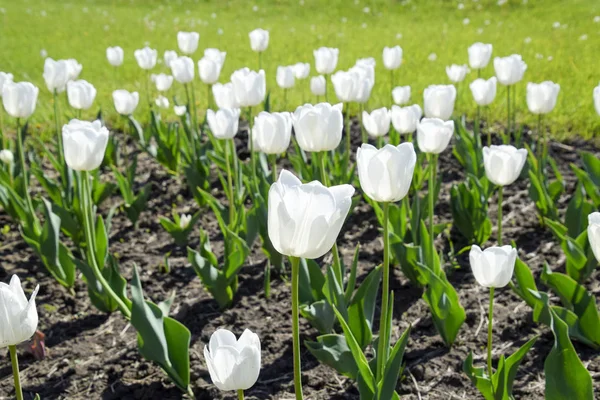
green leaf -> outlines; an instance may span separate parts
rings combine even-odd
[[[357,378],[358,368],[351,351],[347,344],[345,336],[336,334],[319,335],[316,342],[306,340],[305,344],[313,356],[323,363],[333,368],[341,374],[353,379]]]
[[[497,400],[498,399],[512,398],[512,392],[514,381],[519,365],[524,357],[535,343],[539,336],[535,336],[523,345],[502,363],[502,368],[499,367],[495,374],[498,375],[497,381],[498,383],[494,391]],[[502,379],[500,379],[500,375],[502,375]]]
[[[492,383],[490,379],[486,374],[484,367],[473,367],[473,355],[471,350],[463,363],[463,370],[468,377],[475,386],[486,400],[494,400],[493,390],[492,387]]]
[[[379,385],[378,396],[378,400],[392,400],[394,397],[396,385],[402,370],[402,363],[405,350],[408,342],[411,326],[409,326],[404,332],[393,347],[383,371],[383,378]]]

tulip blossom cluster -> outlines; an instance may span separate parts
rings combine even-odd
[[[331,77],[338,100],[346,103],[349,102],[366,103],[370,97],[374,84],[374,67],[371,63],[358,63],[347,71],[338,71]]]

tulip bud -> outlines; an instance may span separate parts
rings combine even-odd
[[[66,89],[66,85],[69,80],[69,68],[68,64],[66,60],[58,60],[56,61],[51,58],[46,58],[44,65],[44,69],[43,76],[47,87],[50,92],[55,92],[62,93]]]
[[[256,52],[263,52],[267,49],[269,42],[269,31],[260,28],[254,30],[249,33],[250,43],[251,49]]]
[[[481,69],[485,68],[488,64],[491,57],[492,51],[493,48],[491,44],[485,44],[478,42],[470,46],[468,49],[469,64],[471,68],[476,69]]]
[[[474,100],[478,106],[486,106],[492,103],[496,95],[497,81],[497,77],[492,77],[487,80],[479,78],[472,82],[469,86],[471,90]]]
[[[424,113],[426,118],[437,118],[443,120],[449,120],[454,110],[454,106],[456,97],[456,88],[452,85],[431,85],[424,90]]]
[[[253,107],[261,104],[264,100],[266,92],[266,86],[264,69],[258,72],[252,71],[247,68],[243,68],[236,71],[231,75],[231,81],[233,85],[233,90],[237,104],[242,107]]]
[[[155,104],[160,108],[168,108],[169,106],[169,100],[165,97],[161,95],[162,96],[158,96],[155,100]]]
[[[181,52],[188,55],[193,53],[197,50],[199,38],[199,33],[195,32],[184,32],[180,31],[177,35],[177,40],[179,48]]]
[[[310,89],[314,96],[321,96],[325,95],[326,91],[326,85],[327,83],[324,76],[320,75],[318,76],[312,77],[310,81]]]
[[[362,119],[363,125],[370,137],[376,138],[381,137],[385,135],[389,132],[391,115],[389,110],[384,107],[372,111],[370,114],[366,111],[363,111],[362,115]]]
[[[204,356],[213,384],[222,391],[247,390],[255,384],[259,376],[261,364],[261,347],[259,337],[248,329],[246,329],[237,341],[233,333],[224,329],[219,329],[212,334],[208,345],[204,349]]]
[[[185,56],[181,56],[176,59],[171,61],[171,72],[175,80],[180,83],[185,84],[191,82],[194,78],[194,63],[190,57]]]
[[[81,64],[76,61],[78,60],[72,59],[68,59],[66,60],[67,64],[68,78],[70,80],[76,80],[80,74],[83,68]]]
[[[212,87],[212,91],[215,102],[218,108],[238,108],[238,105],[236,101],[232,83],[221,84],[216,82]]]
[[[339,51],[337,48],[333,48],[321,47],[313,52],[315,59],[315,67],[316,71],[320,74],[332,74],[336,67],[338,59]]]
[[[520,55],[514,54],[507,57],[496,57],[494,60],[494,68],[499,82],[503,85],[512,85],[521,81],[526,70],[527,66]]]
[[[379,150],[373,146],[368,144],[362,144],[357,151],[357,166],[360,184],[363,191],[372,199],[378,202],[395,202],[400,200],[406,196],[410,188],[417,157],[412,143],[403,143],[398,146],[387,144]]]
[[[29,118],[35,110],[39,89],[29,82],[21,82],[17,83],[11,82],[6,82],[4,85],[2,95],[3,104],[6,111],[9,115],[15,118]]]
[[[179,222],[179,226],[181,230],[185,230],[189,225],[191,221],[192,217],[190,214],[181,214],[180,217]]]
[[[301,80],[305,79],[309,76],[310,72],[310,64],[308,63],[302,63],[300,62],[293,65],[293,69],[295,78]]]
[[[38,321],[38,316],[35,301],[36,296],[39,290],[39,285],[37,285],[28,302],[22,287],[20,280],[17,275],[13,275],[8,285],[0,281],[0,327],[0,348],[10,346],[14,346],[31,338],[37,329]]]
[[[151,79],[155,84],[158,91],[165,91],[169,90],[172,85],[173,81],[173,76],[162,73],[155,75],[151,75]]]
[[[220,109],[216,112],[209,109],[207,112],[207,121],[211,131],[217,139],[232,139],[237,134],[239,121],[240,111],[239,109]]]
[[[394,70],[399,68],[402,62],[402,58],[403,52],[401,46],[395,46],[391,48],[387,47],[384,47],[383,52],[383,62],[386,69],[390,70]]]
[[[529,110],[534,114],[546,114],[552,111],[555,107],[558,94],[560,90],[560,85],[550,81],[545,81],[538,84],[529,82],[527,85],[527,92],[526,99]]]
[[[157,51],[146,46],[142,49],[135,50],[134,55],[138,64],[140,68],[147,70],[153,69],[156,64],[157,60]]]
[[[480,247],[476,245],[472,245],[469,255],[470,263],[475,279],[481,286],[489,288],[500,288],[506,286],[511,280],[513,273],[517,256],[517,250],[508,245],[500,247],[496,246],[490,247],[482,251]]]
[[[417,125],[417,142],[420,150],[425,153],[438,154],[444,151],[447,147],[454,133],[454,121],[446,121],[436,118],[423,118]]]
[[[446,72],[448,77],[451,82],[457,83],[461,82],[465,79],[467,72],[468,74],[468,69],[466,65],[460,65],[452,64],[451,66],[447,66],[446,68]]]
[[[211,85],[218,81],[221,70],[221,65],[214,60],[206,57],[203,57],[198,63],[199,76],[203,83]]]
[[[293,87],[295,82],[294,71],[293,66],[278,66],[277,71],[276,77],[276,81],[279,87],[283,89],[289,89]]]
[[[0,161],[5,164],[10,165],[14,163],[14,157],[13,152],[8,149],[2,149],[4,150],[0,150]]]
[[[85,110],[90,108],[96,96],[97,92],[94,86],[88,82],[84,80],[79,80],[75,81],[69,81],[67,84],[67,95],[70,106],[76,109],[81,110]]]
[[[131,92],[131,93],[126,90],[115,90],[113,93],[113,101],[117,112],[122,115],[131,115],[135,110],[138,104],[139,100],[139,96],[138,92]]]
[[[409,86],[397,86],[399,87],[395,87],[392,91],[392,96],[394,103],[398,105],[402,105],[407,103],[410,101],[411,93],[411,87]]]
[[[594,88],[593,93],[593,98],[596,111],[598,114],[599,116],[600,114],[600,83],[598,86]],[[1,84],[0,86],[1,88]]]
[[[597,261],[600,262],[600,212],[594,212],[588,215],[588,225],[587,229],[588,239],[590,246]]]
[[[400,134],[411,134],[415,132],[422,115],[422,111],[419,105],[415,105],[404,107],[393,105],[391,109],[391,121],[396,131]]]
[[[483,147],[483,158],[486,175],[489,181],[498,186],[504,186],[512,184],[520,175],[528,154],[526,149],[517,149],[513,146],[509,145],[503,145],[497,146]]]
[[[283,255],[313,259],[321,257],[332,248],[340,232],[343,223],[350,209],[354,187],[346,184],[327,188],[317,181],[304,184],[291,173],[282,169],[278,181],[272,184],[268,196],[268,235],[275,249]]]
[[[163,60],[166,67],[169,68],[171,67],[171,62],[179,57],[176,51],[170,50],[168,50],[164,52]]]
[[[286,151],[289,146],[291,137],[292,123],[291,114],[287,112],[277,113],[278,112],[270,113],[262,111],[255,118],[251,138],[253,140],[254,150],[268,154],[280,154]]]
[[[174,106],[174,111],[177,116],[182,116],[186,113],[187,109],[185,105],[177,106],[178,105]]]
[[[314,152],[328,151],[336,149],[340,142],[342,137],[343,122],[342,111],[342,103],[332,106],[330,103],[320,103],[316,105],[306,104],[297,108],[292,117],[294,130],[298,144],[303,151]]]
[[[108,47],[106,50],[106,56],[108,61],[112,66],[117,67],[123,64],[124,53],[122,48],[118,46],[113,46],[115,47]]]
[[[9,82],[13,82],[13,75],[10,73],[0,72],[0,97],[2,97],[2,93],[4,85]]]
[[[91,122],[74,119],[67,124],[63,125],[62,133],[65,163],[72,169],[78,171],[90,171],[99,167],[103,160],[108,141],[109,133],[108,129],[102,125],[99,119]]]
[[[210,59],[211,60],[218,64],[220,69],[221,69],[224,64],[226,57],[227,52],[223,52],[218,49],[214,48],[208,48],[204,50],[204,58]]]

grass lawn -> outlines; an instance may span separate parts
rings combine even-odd
[[[552,80],[562,85],[557,107],[545,120],[558,137],[574,134],[590,137],[600,132],[600,118],[593,109],[592,90],[599,83],[598,51],[600,44],[600,22],[594,23],[594,17],[600,14],[600,2],[589,0],[508,1],[504,6],[488,0],[465,0],[461,8],[458,1],[425,0],[417,1],[314,0],[246,1],[241,0],[219,1],[160,1],[156,0],[96,1],[21,0],[0,2],[0,70],[13,73],[16,81],[28,80],[40,87],[38,109],[32,118],[43,127],[53,128],[53,103],[42,77],[43,67],[42,48],[53,58],[76,58],[84,67],[80,77],[93,83],[98,89],[96,105],[83,116],[91,118],[101,108],[110,123],[117,123],[110,92],[119,88],[140,91],[141,105],[135,115],[144,121],[146,104],[145,73],[136,64],[132,51],[147,44],[159,51],[160,59],[166,49],[177,49],[176,35],[178,31],[198,31],[201,36],[199,49],[193,58],[198,61],[205,47],[217,47],[228,52],[221,79],[224,83],[234,70],[246,66],[257,69],[257,56],[249,47],[248,32],[257,27],[270,30],[270,45],[263,57],[273,109],[282,105],[282,92],[275,84],[275,67],[301,61],[314,63],[312,51],[321,45],[340,48],[338,68],[347,69],[359,58],[372,56],[377,60],[376,83],[368,108],[391,104],[390,73],[383,68],[381,57],[383,47],[399,44],[404,49],[404,63],[395,76],[396,84],[411,85],[414,102],[422,103],[422,91],[428,84],[449,82],[445,72],[446,65],[467,63],[467,46],[477,41],[494,44],[494,57],[520,53],[529,66],[524,79],[518,86],[518,120],[532,125],[536,119],[526,111],[525,86],[528,81]],[[459,87],[458,110],[474,115],[474,106],[467,84],[477,76],[473,71]],[[116,70],[106,60],[105,48],[118,44],[125,49],[125,64]],[[304,90],[307,102],[316,100],[309,96],[308,80],[297,82],[288,99],[288,104],[300,104]],[[491,119],[504,121],[506,95],[503,87],[499,87],[497,98],[490,112]],[[206,107],[206,87],[197,79],[196,96],[201,111]],[[169,96],[178,95],[183,100],[181,87],[175,83]],[[494,73],[491,61],[482,76],[487,77]],[[159,63],[153,72],[167,72],[165,66]],[[434,62],[428,59],[433,52],[438,56]],[[555,22],[561,23],[559,28],[552,27]],[[174,117],[172,109],[165,111]]]

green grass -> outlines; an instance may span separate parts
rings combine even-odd
[[[594,111],[591,92],[600,79],[597,54],[600,47],[600,23],[593,23],[593,17],[600,14],[600,2],[587,0],[512,1],[502,6],[487,0],[464,0],[464,10],[459,10],[457,1],[413,0],[407,3],[395,1],[310,0],[250,1],[160,1],[156,0],[92,1],[29,0],[3,2],[4,14],[0,14],[0,70],[12,72],[17,80],[29,80],[41,87],[38,108],[32,119],[44,127],[52,127],[52,102],[42,78],[43,60],[39,51],[44,48],[52,58],[75,58],[84,65],[81,78],[92,82],[98,89],[97,107],[101,107],[111,124],[117,121],[110,95],[113,90],[120,88],[140,91],[141,99],[145,99],[145,76],[134,60],[133,51],[147,43],[161,54],[168,49],[177,49],[176,35],[179,30],[195,30],[201,34],[200,47],[193,59],[200,59],[204,47],[218,47],[228,53],[221,79],[227,81],[231,72],[244,66],[257,68],[257,55],[250,50],[247,32],[259,26],[271,31],[270,45],[263,59],[274,109],[281,105],[282,93],[275,84],[275,70],[277,66],[303,61],[313,62],[312,50],[322,45],[340,48],[339,68],[346,69],[358,58],[372,56],[377,60],[376,83],[368,108],[391,104],[389,72],[383,68],[381,59],[382,47],[398,44],[404,49],[404,64],[396,73],[396,84],[412,85],[413,101],[422,103],[422,89],[432,83],[448,83],[444,66],[454,63],[467,63],[467,47],[477,40],[494,44],[494,57],[520,52],[529,66],[524,81],[518,86],[519,120],[532,125],[535,119],[526,112],[525,87],[527,81],[554,80],[562,85],[557,108],[545,119],[555,134],[562,137],[573,134],[589,137],[600,131],[600,117]],[[473,71],[459,87],[459,108],[473,116],[474,107],[467,84],[476,77]],[[112,45],[121,45],[125,51],[125,64],[116,71],[106,61],[105,48]],[[505,90],[500,88],[490,116],[501,123],[505,118]],[[198,79],[196,83],[197,100],[202,111],[206,106],[206,89]],[[302,99],[299,84],[290,94],[288,104],[299,104]],[[491,61],[483,73],[486,78],[494,73]],[[557,29],[551,27],[555,20],[569,27]],[[139,108],[135,115],[142,120],[148,114]],[[437,53],[437,62],[428,61],[428,54]],[[308,80],[301,82],[309,99]],[[171,95],[183,93],[176,83]],[[158,65],[153,72],[167,71],[163,65]],[[97,108],[84,114],[90,118],[97,112]],[[468,25],[463,24],[464,17],[471,19]],[[588,40],[578,40],[584,34],[588,34]],[[224,35],[216,34],[220,27]]]

